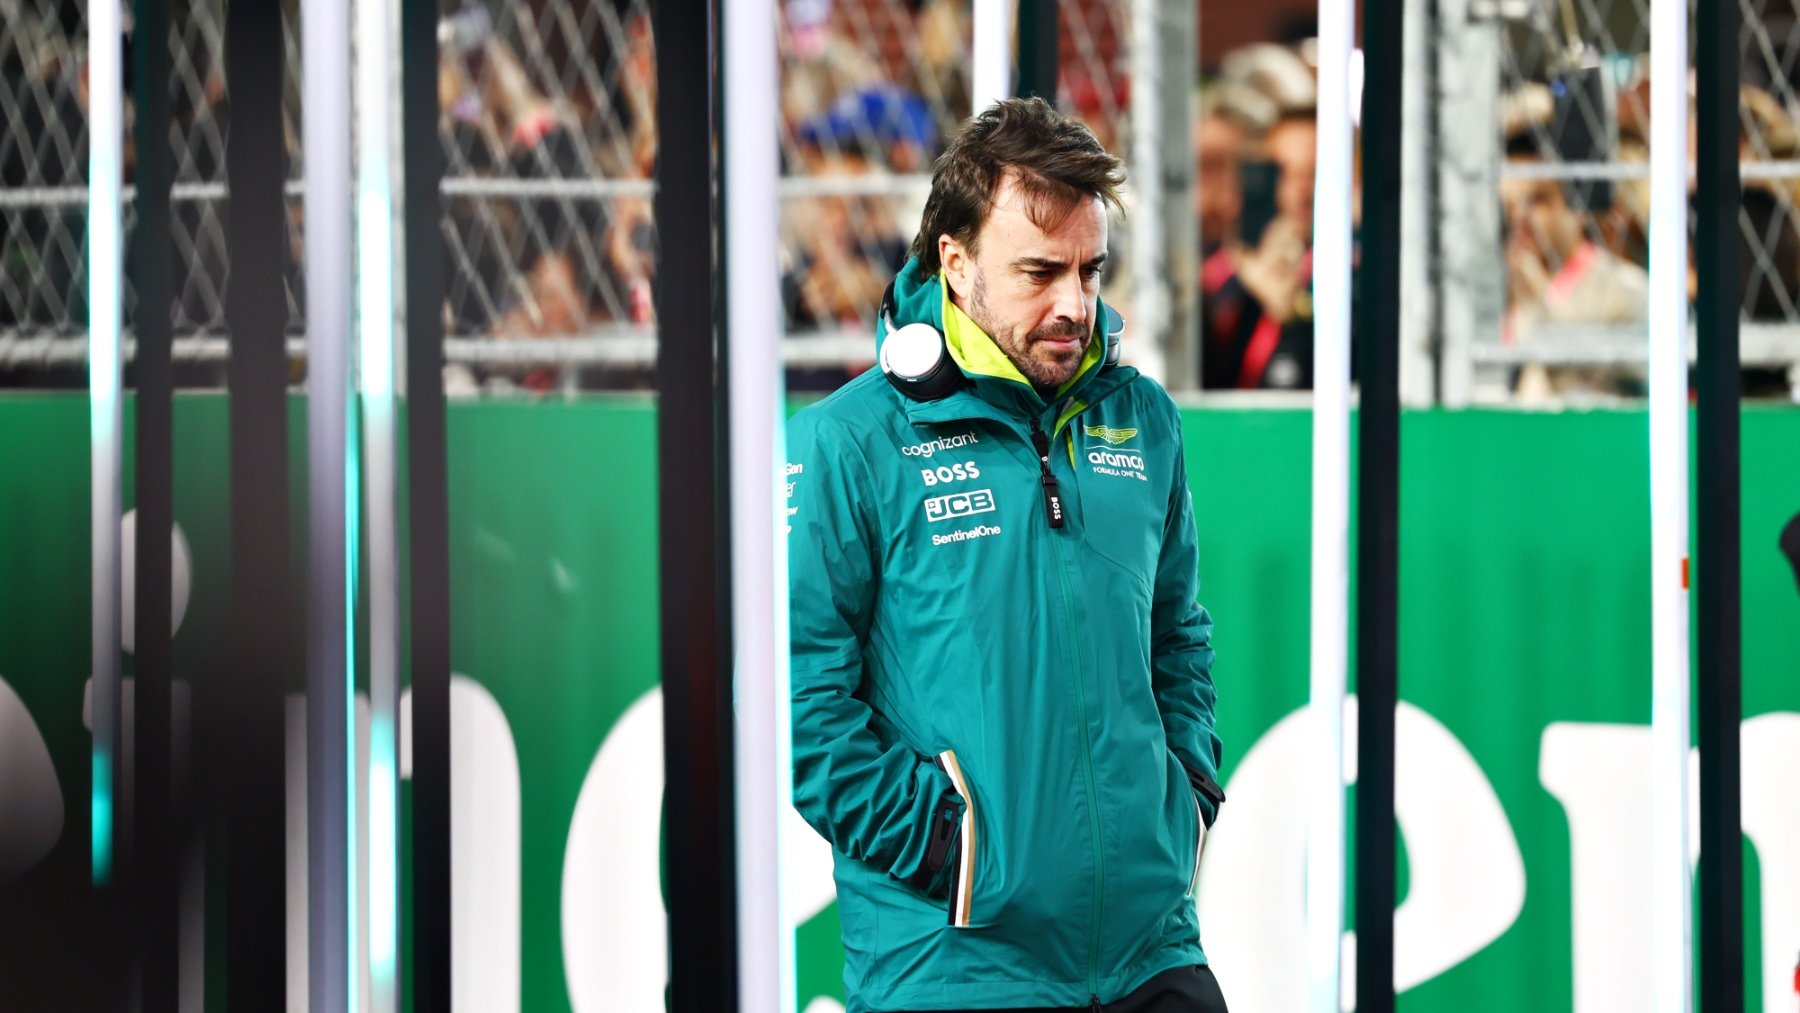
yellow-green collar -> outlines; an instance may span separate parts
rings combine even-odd
[[[940,272],[939,281],[942,294],[942,315],[946,347],[954,360],[965,373],[1014,381],[1034,390],[1031,383],[997,345],[989,335],[950,299],[950,287]],[[1104,354],[1103,340],[1097,336],[1089,344],[1079,368],[1056,392],[1058,397],[1065,393],[1099,361]]]

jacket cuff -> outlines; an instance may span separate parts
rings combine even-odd
[[[1198,797],[1202,811],[1205,826],[1210,829],[1217,818],[1219,811],[1226,799],[1223,791],[1214,778],[1181,760],[1181,762],[1191,787]]]

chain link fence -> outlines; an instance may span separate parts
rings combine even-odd
[[[444,217],[449,351],[469,381],[542,387],[590,382],[642,382],[653,358],[655,55],[647,0],[469,0],[446,5],[440,25],[439,99],[446,166]],[[1474,389],[1498,398],[1633,394],[1641,387],[1647,178],[1647,0],[1437,0],[1435,146],[1440,159],[1473,158],[1467,194],[1441,193],[1429,282],[1442,306],[1470,308],[1469,341],[1435,344],[1446,377],[1464,360]],[[970,0],[785,0],[780,5],[781,288],[790,329],[788,364],[829,384],[872,360],[874,313],[882,288],[906,257],[936,157],[970,111]],[[0,367],[79,363],[85,325],[85,28],[81,7],[52,0],[0,0]],[[1742,145],[1747,190],[1742,211],[1746,356],[1779,388],[1800,330],[1800,20],[1792,3],[1744,0]],[[173,19],[175,330],[185,354],[216,359],[225,355],[225,141],[231,104],[223,70],[223,0],[176,0]],[[1130,152],[1129,0],[1061,0],[1059,105],[1087,121],[1111,151]],[[300,177],[297,0],[283,0],[288,20],[289,336],[304,334]],[[1498,84],[1457,91],[1444,82],[1473,68],[1470,53],[1490,62]],[[1120,264],[1106,295],[1128,305],[1129,265]],[[1125,220],[1115,225],[1115,255],[1126,251]],[[1486,50],[1454,35],[1487,32]],[[1499,135],[1467,143],[1483,122]],[[1462,225],[1486,215],[1493,231]],[[127,328],[137,310],[127,287]]]
[[[1475,396],[1563,400],[1641,395],[1646,377],[1642,337],[1648,298],[1649,135],[1648,0],[1506,0],[1469,9],[1492,17],[1498,26],[1498,191],[1501,233],[1495,268],[1505,284],[1496,326],[1485,328],[1473,346]],[[1800,111],[1794,87],[1800,74],[1800,21],[1792,4],[1743,0],[1740,136],[1744,191],[1740,214],[1744,350],[1751,393],[1787,393],[1786,369],[1800,360]]]

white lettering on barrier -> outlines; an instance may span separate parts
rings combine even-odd
[[[1396,713],[1396,816],[1410,862],[1411,886],[1395,915],[1395,989],[1409,989],[1454,967],[1499,937],[1516,920],[1525,896],[1525,872],[1518,846],[1492,785],[1455,735],[1424,711],[1403,701]],[[1249,749],[1228,784],[1226,816],[1210,834],[1198,892],[1203,938],[1209,958],[1233,969],[1232,1006],[1255,1010],[1305,1009],[1306,979],[1290,973],[1304,947],[1305,811],[1291,801],[1304,795],[1307,713],[1301,708],[1280,721]],[[1344,933],[1344,1009],[1354,993],[1354,933]],[[1355,697],[1345,700],[1345,756],[1355,757]],[[1346,771],[1347,784],[1356,779],[1352,764]]]
[[[1650,728],[1640,725],[1556,722],[1545,729],[1540,752],[1540,780],[1566,811],[1570,830],[1574,1013],[1648,1008],[1652,1005],[1651,978],[1642,971],[1652,952],[1649,880]],[[1800,945],[1800,911],[1790,901],[1800,894],[1800,811],[1792,803],[1792,772],[1800,769],[1800,713],[1771,713],[1748,719],[1741,725],[1743,830],[1757,853],[1761,874],[1762,1006],[1769,1011],[1783,1008],[1791,1001],[1791,955]],[[1698,856],[1698,797],[1691,799],[1689,838],[1691,870]],[[1690,776],[1697,785],[1698,753],[1690,752]]]
[[[565,850],[561,895],[563,964],[574,1013],[662,1008],[667,980],[667,919],[657,872],[664,774],[662,760],[662,694],[656,687],[637,700],[614,725],[589,770],[578,797]],[[780,826],[782,909],[801,925],[835,901],[831,847],[789,806]]]
[[[584,783],[565,853],[562,905],[565,965],[573,1008],[580,1013],[660,1002],[666,978],[666,918],[655,870],[662,790],[660,690],[651,690],[613,727]],[[1446,972],[1483,949],[1512,925],[1522,906],[1526,877],[1516,839],[1490,783],[1455,734],[1422,710],[1403,702],[1397,712],[1397,818],[1410,863],[1411,889],[1395,913],[1396,988],[1406,990]],[[1233,969],[1232,1003],[1245,1009],[1290,1010],[1304,1006],[1304,981],[1288,973],[1304,941],[1304,812],[1290,803],[1301,784],[1305,711],[1295,711],[1254,742],[1226,787],[1232,798],[1227,817],[1210,835],[1198,900],[1209,957]],[[1577,1011],[1626,1009],[1643,962],[1636,952],[1597,945],[1605,935],[1648,922],[1647,895],[1631,878],[1643,849],[1627,783],[1647,769],[1635,750],[1648,741],[1648,727],[1558,724],[1546,729],[1540,773],[1546,787],[1570,809]],[[1744,722],[1744,827],[1761,857],[1765,1009],[1787,998],[1789,957],[1800,934],[1800,913],[1780,901],[1800,893],[1800,822],[1786,778],[1800,766],[1800,714],[1781,713]],[[830,847],[790,809],[783,828],[783,896],[797,923],[803,923],[833,902]],[[1355,698],[1347,701],[1346,750],[1354,758]],[[1354,956],[1354,934],[1345,933],[1346,956]],[[1346,998],[1355,983],[1346,973]]]

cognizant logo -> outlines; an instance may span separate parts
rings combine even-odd
[[[979,442],[977,435],[973,431],[961,434],[937,438],[927,442],[902,447],[901,451],[903,455],[930,459],[937,452],[961,447]]]

